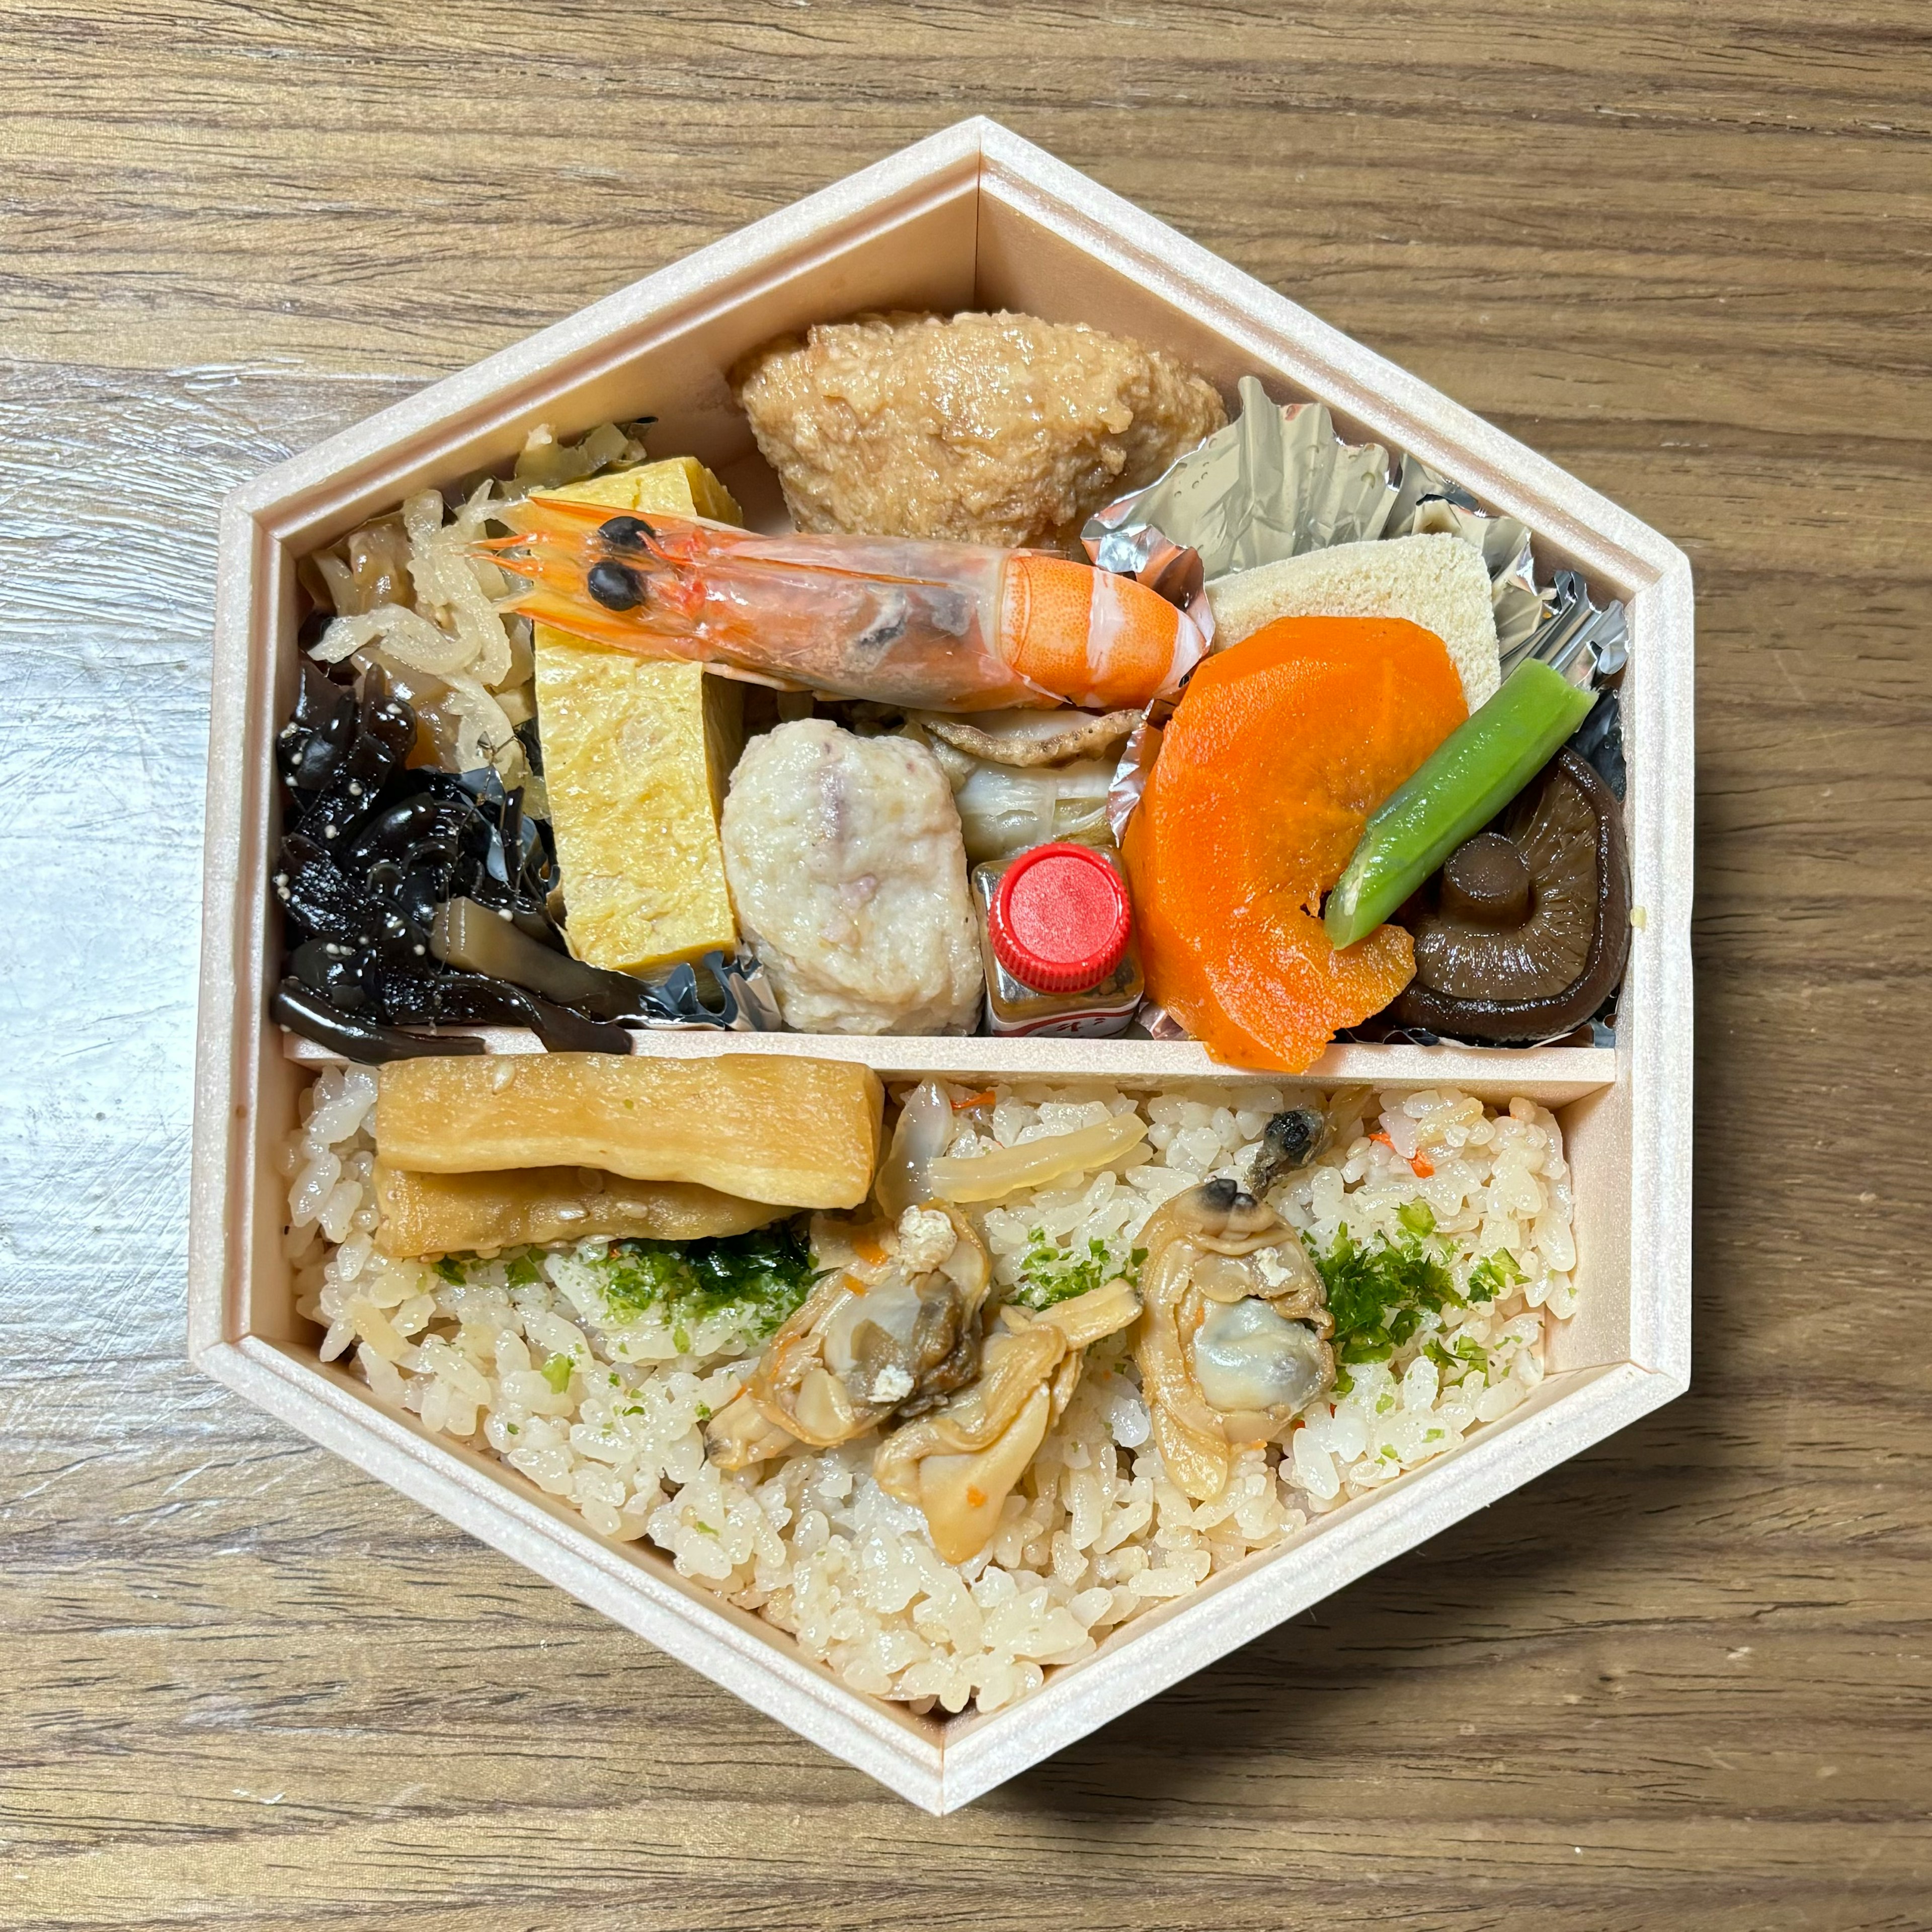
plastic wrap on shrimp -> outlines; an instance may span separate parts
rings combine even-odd
[[[723,673],[788,687],[928,710],[967,712],[1018,706],[1136,707],[1178,686],[1206,649],[1200,631],[1185,614],[1144,585],[1052,555],[912,539],[824,536],[761,536],[692,518],[609,515],[605,507],[536,496],[509,514],[514,534],[480,548],[531,586],[505,607],[573,633],[649,656],[700,662]]]

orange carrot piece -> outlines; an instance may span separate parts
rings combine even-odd
[[[1434,1167],[1420,1151],[1411,1156],[1400,1156],[1390,1136],[1386,1132],[1379,1132],[1369,1137],[1371,1142],[1386,1145],[1400,1158],[1405,1158],[1417,1178],[1426,1179],[1433,1176]]]
[[[1124,841],[1149,994],[1226,1064],[1302,1072],[1338,1031],[1383,1009],[1413,976],[1413,944],[1401,928],[1384,926],[1339,952],[1321,929],[1321,899],[1346,868],[1367,818],[1467,716],[1459,676],[1440,638],[1402,620],[1292,617],[1272,624],[1201,665],[1164,732],[1156,764]]]

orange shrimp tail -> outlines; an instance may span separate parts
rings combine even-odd
[[[1051,555],[1018,551],[1008,560],[1002,578],[998,648],[1012,670],[1033,686],[1070,704],[1087,709],[1138,708],[1176,688],[1204,653],[1205,641],[1190,619],[1156,592],[1133,580]]]

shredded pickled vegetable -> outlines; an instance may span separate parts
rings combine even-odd
[[[529,494],[647,458],[638,427],[604,424],[574,443],[560,442],[547,424],[532,430],[508,482],[485,479],[452,512],[439,491],[427,489],[406,499],[400,513],[374,519],[312,560],[336,613],[310,654],[325,664],[352,659],[358,668],[380,668],[413,708],[438,764],[461,772],[493,765],[506,785],[524,777],[526,764],[515,726],[534,715],[531,652],[523,620],[503,616],[495,605],[512,587],[496,565],[470,554],[503,506]]]

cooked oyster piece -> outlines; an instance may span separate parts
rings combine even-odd
[[[1192,1361],[1196,1381],[1207,1401],[1227,1417],[1282,1408],[1295,1414],[1322,1392],[1328,1378],[1322,1358],[1323,1343],[1306,1323],[1286,1318],[1268,1300],[1248,1297],[1231,1304],[1210,1304],[1193,1341]]]
[[[1160,351],[1090,328],[1010,313],[935,315],[899,312],[812,326],[804,339],[784,336],[750,353],[731,372],[732,385],[800,530],[939,538],[1014,548],[1051,545],[1075,555],[1081,524],[1116,495],[1148,483],[1226,421],[1214,386]]]
[[[898,1429],[881,1444],[873,1463],[875,1478],[887,1493],[922,1510],[937,1553],[946,1562],[964,1562],[982,1550],[999,1524],[1004,1504],[1074,1393],[1088,1346],[1132,1322],[1141,1304],[1126,1280],[1118,1277],[1036,1316],[1011,1304],[1000,1310],[1000,1326],[986,1341],[978,1379],[938,1412]]]
[[[1140,1239],[1148,1252],[1142,1278],[1145,1307],[1135,1348],[1156,1444],[1170,1478],[1196,1501],[1211,1501],[1225,1490],[1232,1466],[1231,1445],[1281,1438],[1297,1415],[1334,1384],[1335,1366],[1324,1289],[1294,1230],[1233,1180],[1217,1177],[1174,1198],[1150,1218]]]
[[[718,1467],[730,1472],[784,1455],[796,1447],[797,1439],[788,1430],[769,1421],[747,1392],[742,1392],[710,1419],[704,1430],[708,1458]]]
[[[1101,757],[1124,740],[1143,716],[1139,710],[1121,710],[1102,714],[1016,710],[982,713],[970,718],[923,711],[910,714],[913,721],[934,738],[976,760],[1020,768],[1046,766]]]
[[[926,748],[898,736],[862,739],[821,718],[788,722],[754,739],[733,772],[721,826],[726,877],[740,928],[770,975],[786,1024],[796,1030],[867,1034],[968,1033],[976,1023],[985,986],[958,812],[946,778]]]
[[[992,1276],[989,1256],[971,1225],[955,1209],[938,1204],[908,1208],[900,1218],[893,1252],[867,1278],[856,1269],[843,1269],[823,1282],[772,1336],[744,1391],[715,1417],[706,1432],[713,1460],[725,1468],[741,1467],[783,1448],[773,1430],[813,1448],[829,1448],[863,1434],[894,1414],[918,1415],[970,1381],[980,1364],[981,1309]]]

